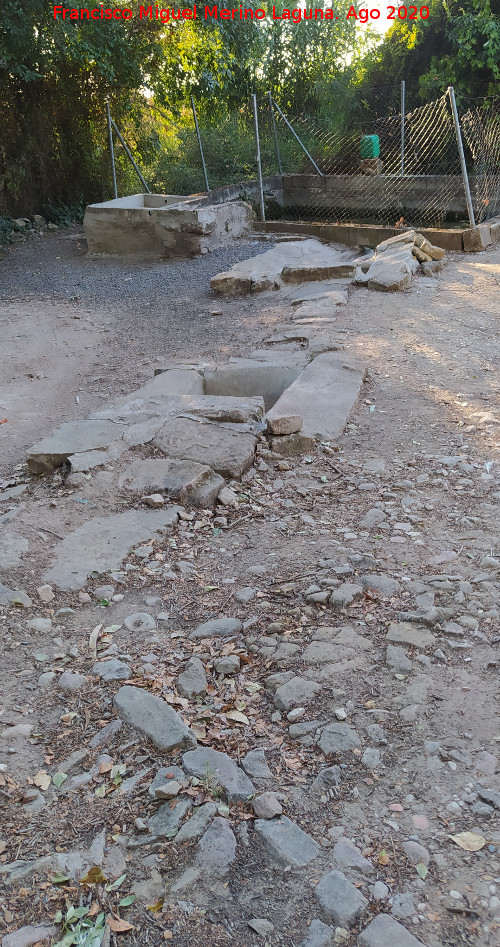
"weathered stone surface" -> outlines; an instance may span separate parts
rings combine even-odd
[[[422,941],[418,940],[400,924],[387,914],[378,914],[371,922],[358,936],[358,943],[359,947],[387,947],[391,945],[399,947],[425,947]]]
[[[9,934],[4,935],[2,939],[2,947],[32,947],[34,944],[43,942],[48,939],[56,936],[58,932],[58,928],[54,926],[45,926],[47,925],[33,926],[29,925],[21,928]]]
[[[248,926],[262,937],[266,937],[274,931],[274,926],[271,922],[264,918],[253,918],[248,921]]]
[[[143,690],[126,684],[119,690],[114,699],[114,705],[121,718],[151,740],[158,749],[167,751],[179,747],[183,748],[196,745],[196,737],[179,716],[165,701]]]
[[[332,723],[323,729],[320,739],[318,742],[319,747],[325,755],[347,752],[359,746],[360,741],[356,731],[344,723],[339,722],[337,723]]]
[[[203,421],[197,421],[187,418],[176,418],[166,422],[155,437],[154,443],[167,457],[193,461],[210,467],[223,476],[239,478],[253,463],[256,440],[254,435],[246,431],[240,432]]]
[[[316,444],[315,439],[311,436],[305,435],[302,431],[294,434],[279,436],[272,436],[269,441],[271,450],[283,456],[296,456],[314,450]]]
[[[124,620],[124,624],[127,629],[138,634],[145,634],[156,629],[156,620],[148,613],[137,612],[127,616]]]
[[[414,240],[414,244],[429,257],[434,261],[438,261],[442,260],[445,254],[445,250],[441,247],[437,247],[431,244],[422,234],[416,233]]]
[[[258,796],[254,799],[252,805],[255,815],[260,819],[272,819],[282,814],[283,810],[281,805],[277,797],[276,793],[270,792],[265,792]]]
[[[176,836],[179,830],[182,820],[193,804],[187,796],[183,796],[176,799],[174,805],[170,802],[164,803],[148,821],[148,825],[150,833],[157,836],[172,838]]]
[[[385,575],[375,574],[357,576],[356,581],[358,583],[365,588],[373,589],[383,595],[390,596],[396,593],[400,589],[400,584],[397,580]]]
[[[263,749],[255,749],[248,752],[241,762],[241,764],[248,776],[254,779],[272,779],[273,775],[268,765],[265,757],[265,753]]]
[[[259,835],[272,859],[284,867],[288,865],[298,868],[304,867],[316,858],[320,851],[320,847],[313,839],[286,816],[272,820],[255,820],[255,831]]]
[[[396,672],[407,673],[412,670],[412,664],[403,648],[392,645],[387,646],[386,658],[386,662],[389,667]]]
[[[265,410],[264,399],[260,396],[239,397],[235,395],[212,394],[201,397],[185,397],[180,400],[184,414],[222,423],[244,424],[262,420]]]
[[[339,868],[343,869],[348,868],[359,872],[364,875],[372,875],[375,871],[374,867],[370,861],[364,857],[354,843],[345,837],[341,837],[337,842],[332,851],[332,862]]]
[[[188,786],[189,782],[188,778],[181,768],[175,765],[172,765],[168,767],[161,767],[156,774],[148,789],[148,795],[154,799],[156,798],[156,792],[157,788],[171,781],[174,781],[180,784],[184,788]]]
[[[406,622],[394,623],[390,624],[385,640],[389,643],[408,645],[421,649],[435,647],[437,643],[436,637],[429,631],[411,623]]]
[[[117,659],[111,659],[109,660],[97,662],[92,669],[92,673],[98,676],[104,681],[110,681],[128,679],[131,675],[131,670],[129,666],[123,662]]]
[[[312,641],[305,650],[302,655],[302,659],[306,664],[313,665],[339,661],[349,657],[353,657],[355,653],[353,649],[336,644],[336,642],[320,641]]]
[[[350,261],[353,254],[321,243],[313,238],[300,241],[288,241],[284,243],[278,243],[271,249],[262,254],[236,264],[228,271],[218,274],[212,278],[210,285],[215,291],[225,295],[236,295],[273,289],[279,289],[283,282],[303,282],[321,279],[325,280],[344,277],[351,279],[354,275],[355,268]]]
[[[205,507],[214,506],[219,490],[224,486],[224,480],[208,466],[188,460],[180,460],[150,458],[135,461],[124,471],[119,480],[119,487],[140,495],[151,493],[165,493],[182,503]]]
[[[303,425],[303,420],[301,416],[297,415],[285,415],[272,409],[266,415],[267,426],[270,433],[278,436],[294,434],[300,431]]]
[[[228,675],[226,676],[237,674],[240,669],[240,658],[236,655],[228,655],[216,661],[215,660],[214,669],[217,674]]]
[[[58,680],[57,685],[60,689],[74,691],[79,690],[86,682],[85,676],[76,672],[64,671],[60,676]]]
[[[352,926],[368,905],[368,901],[346,877],[342,872],[335,870],[323,877],[314,890],[323,910],[328,917],[332,918],[337,925],[348,928]]]
[[[166,509],[155,511],[129,510],[121,513],[96,517],[81,525],[56,546],[51,567],[44,573],[44,581],[53,583],[57,588],[65,590],[76,590],[84,586],[90,573],[94,571],[102,573],[119,569],[125,557],[133,546],[151,538],[159,528],[173,527],[177,521],[179,507],[171,506]]]
[[[188,774],[201,778],[209,778],[212,782],[221,786],[224,790],[230,803],[245,801],[254,794],[255,790],[250,780],[243,770],[225,753],[204,747],[185,753],[182,759],[183,767]]]
[[[321,690],[321,686],[313,681],[305,680],[299,677],[294,677],[289,681],[277,688],[274,697],[274,704],[278,709],[288,711],[292,708],[297,706],[301,706],[312,700]]]
[[[336,589],[332,593],[330,597],[330,603],[334,608],[339,609],[347,607],[357,600],[363,597],[364,591],[363,586],[353,583],[343,583]]]
[[[412,840],[410,840],[403,843],[402,847],[409,860],[412,865],[416,865],[421,863],[428,867],[430,859],[429,852],[422,845]]]
[[[321,792],[332,787],[335,787],[341,784],[342,774],[340,766],[336,765],[322,769],[311,785],[311,790],[314,792]]]
[[[217,806],[213,803],[207,803],[195,809],[193,814],[181,827],[176,837],[176,843],[193,840],[200,837],[206,830],[211,821],[217,813]]]
[[[364,376],[364,368],[351,358],[347,359],[344,353],[328,352],[317,356],[304,369],[292,384],[288,387],[277,401],[269,413],[274,417],[285,416],[302,416],[303,422],[301,430],[302,435],[319,439],[334,440],[341,435],[360,394]],[[273,450],[276,449],[272,438]]]
[[[380,260],[377,265],[373,264],[368,272],[368,285],[370,289],[388,292],[402,291],[411,285],[411,271],[407,268],[403,262],[389,261],[387,263]]]
[[[6,571],[15,568],[20,562],[24,554],[28,551],[29,545],[28,540],[19,534],[8,531],[3,531],[0,535],[0,569]]]
[[[11,589],[4,585],[0,581],[0,605],[6,605],[18,602],[27,607],[31,606],[32,602],[31,598],[24,591]]]
[[[215,818],[200,840],[196,861],[202,871],[214,878],[222,878],[228,873],[230,866],[235,861],[236,845],[236,840],[228,821],[223,818]]]
[[[123,724],[121,719],[116,719],[111,721],[98,731],[90,741],[88,746],[91,748],[95,748],[102,745],[107,745],[117,734],[122,728]]]
[[[207,681],[205,670],[202,661],[196,656],[192,656],[185,669],[179,676],[177,680],[177,688],[180,694],[189,699],[200,696],[206,693]]]
[[[123,427],[116,423],[106,420],[97,420],[84,419],[76,421],[64,423],[50,435],[32,447],[27,453],[27,461],[29,470],[34,473],[42,473],[60,466],[72,455],[82,452],[106,449],[116,440],[120,438],[123,432]]]
[[[216,619],[212,619],[199,626],[190,633],[189,638],[200,638],[220,636],[225,637],[230,637],[238,632],[242,630],[242,624],[240,620],[235,618],[220,618]]]
[[[300,947],[332,947],[335,943],[335,933],[333,929],[318,919],[313,919],[310,925],[305,939],[301,942]]]

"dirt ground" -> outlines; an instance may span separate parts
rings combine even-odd
[[[284,463],[261,446],[253,470],[234,486],[239,503],[217,527],[211,512],[199,511],[147,552],[131,552],[125,577],[115,583],[116,600],[93,595],[110,577],[91,577],[83,595],[60,592],[47,604],[36,594],[55,539],[93,503],[86,483],[72,489],[57,475],[34,480],[21,467],[27,447],[62,421],[77,418],[141,384],[158,365],[174,357],[196,360],[246,355],[286,321],[290,307],[276,294],[221,302],[209,292],[209,276],[269,245],[249,240],[190,262],[145,266],[89,261],[77,233],[19,246],[0,262],[0,323],[1,329],[0,424],[2,488],[26,482],[26,493],[0,502],[0,530],[16,528],[28,545],[0,581],[31,596],[33,606],[6,605],[2,613],[1,728],[31,723],[29,734],[0,738],[0,880],[6,881],[0,935],[31,923],[51,924],[57,910],[80,901],[124,918],[134,927],[111,936],[122,945],[301,945],[314,918],[332,926],[330,943],[355,947],[358,934],[378,913],[390,913],[425,947],[493,947],[500,942],[500,809],[498,671],[500,632],[500,368],[500,247],[474,255],[451,254],[439,278],[416,278],[410,291],[392,296],[353,287],[329,332],[368,369],[364,391],[341,442]],[[274,778],[255,787],[277,792],[284,813],[319,844],[319,856],[302,868],[273,863],[254,830],[251,802],[222,807],[237,841],[235,859],[223,876],[172,892],[183,870],[197,863],[197,844],[165,839],[143,845],[135,820],[151,816],[157,805],[146,789],[157,768],[181,762],[126,728],[99,749],[89,747],[90,739],[114,718],[112,699],[122,681],[105,683],[93,674],[89,636],[98,623],[108,627],[100,648],[115,644],[115,656],[128,662],[133,682],[164,696],[193,727],[201,745],[215,747],[241,762],[249,749],[264,748]],[[269,675],[290,671],[319,685],[301,720],[324,724],[346,719],[359,741],[348,753],[322,752],[313,726],[298,739],[291,736],[286,711],[276,709]],[[118,892],[109,886],[56,882],[46,863],[11,878],[13,863],[87,848],[101,831],[125,877]],[[368,900],[360,916],[343,924],[320,903],[314,889],[326,873],[340,867]],[[204,700],[186,701],[176,690],[177,675],[193,652],[202,659],[210,685]],[[37,772],[53,776],[75,750],[89,751],[80,768],[92,776],[70,790],[33,785]],[[329,662],[307,665],[302,649],[348,627],[354,644]],[[239,617],[244,627],[229,640],[188,638],[199,623],[222,616]],[[86,686],[73,692],[37,685],[40,673],[68,669],[86,676]],[[311,597],[338,584],[338,579],[365,589],[350,602],[334,607]],[[153,614],[157,628],[140,638],[122,623],[135,611]],[[346,866],[335,853],[339,838],[352,840],[369,864]],[[333,789],[316,791],[313,783],[324,767],[339,764],[343,776]],[[240,675],[222,678],[214,672],[220,653],[240,656]],[[190,789],[196,804],[221,800],[208,781]],[[140,778],[126,790],[109,780],[110,764],[123,767],[120,778]],[[247,925],[250,918],[266,918],[274,928],[261,936]],[[50,632],[28,627],[32,618],[51,619]],[[464,850],[463,832],[475,832],[477,851]],[[119,898],[131,893],[135,903],[119,908]],[[365,728],[380,724],[379,738]]]

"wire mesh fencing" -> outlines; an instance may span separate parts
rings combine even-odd
[[[472,193],[475,219],[477,224],[486,221],[500,214],[500,101],[497,97],[480,102],[472,102],[461,118],[462,131],[472,159],[473,188]]]

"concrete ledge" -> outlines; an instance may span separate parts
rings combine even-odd
[[[476,252],[485,249],[493,244],[500,242],[500,217],[497,217],[480,224],[473,228],[468,229],[463,232],[463,241],[464,249],[468,252]]]
[[[339,243],[352,247],[359,247],[366,246],[374,248],[380,243],[389,238],[397,235],[401,232],[393,228],[373,225],[355,224],[328,224],[312,222],[279,220],[275,221],[258,222],[254,223],[254,229],[261,232],[291,234],[303,234],[312,236],[319,240]],[[464,249],[463,244],[463,230],[447,229],[417,228],[432,244],[446,250],[460,251]],[[499,222],[497,240],[500,240],[500,224]]]

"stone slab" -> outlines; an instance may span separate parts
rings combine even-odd
[[[332,947],[335,943],[335,933],[333,929],[318,919],[313,919],[310,925],[305,939],[301,942],[300,947]]]
[[[425,947],[425,945],[399,923],[387,914],[378,914],[371,922],[358,936],[358,947],[387,947],[391,945],[399,947]]]
[[[238,478],[253,464],[256,439],[253,434],[246,432],[241,433],[206,422],[182,418],[177,418],[166,422],[155,437],[154,443],[167,457],[193,461],[201,464],[205,464],[223,476]]]
[[[6,586],[0,581],[0,605],[6,605],[14,603],[20,603],[25,606],[29,607],[32,603],[31,598],[24,591],[12,589]]]
[[[191,808],[192,802],[190,798],[186,796],[182,796],[160,806],[156,813],[148,820],[148,825],[150,832],[154,835],[168,838],[172,838],[176,836],[179,830],[184,817]]]
[[[29,470],[33,473],[43,473],[62,465],[71,455],[83,452],[106,449],[117,439],[121,437],[124,428],[113,421],[101,420],[82,419],[74,422],[67,422],[59,426],[53,433],[36,444],[27,452],[27,462]]]
[[[224,485],[224,479],[217,474],[208,466],[191,461],[153,458],[133,461],[120,476],[118,487],[139,495],[164,492],[184,504],[191,503],[196,506],[209,507],[214,505],[219,491]]]
[[[351,881],[348,880],[342,872],[334,870],[322,878],[314,890],[317,897],[326,915],[338,925],[347,928],[351,927],[367,906],[368,902]]]
[[[286,816],[282,816],[278,819],[271,820],[257,819],[255,823],[255,830],[262,840],[271,858],[280,865],[284,867],[289,865],[296,868],[304,867],[316,858],[320,851],[320,846],[306,833]]]
[[[214,878],[222,878],[228,873],[230,866],[235,859],[236,851],[236,839],[227,819],[216,817],[198,843],[196,862],[204,873]]]
[[[397,623],[394,622],[390,624],[386,639],[387,643],[409,645],[423,650],[424,649],[437,646],[438,638],[427,629],[412,623],[403,622]]]
[[[325,440],[337,440],[342,434],[360,394],[364,377],[364,369],[360,364],[353,361],[347,361],[343,353],[328,352],[317,356],[302,372],[278,400],[272,410],[273,416],[286,415],[299,415],[303,420],[302,434]]]
[[[208,748],[199,748],[184,754],[182,761],[184,771],[201,779],[208,778],[216,784],[221,785],[226,794],[229,803],[243,802],[255,793],[255,788],[246,774],[227,754]]]
[[[132,547],[151,538],[161,528],[174,526],[178,519],[179,506],[171,506],[161,510],[155,511],[130,510],[108,516],[102,516],[91,519],[72,532],[56,546],[50,568],[44,573],[43,581],[54,585],[61,590],[77,590],[84,586],[90,573],[94,571],[101,573],[118,570]]]
[[[318,279],[318,274],[324,273],[323,279],[333,278],[334,272],[327,274],[324,268],[334,268],[350,262],[352,254],[344,248],[324,244],[314,239],[281,242],[266,252],[236,264],[229,270],[213,277],[210,284],[212,289],[223,295],[238,295],[279,289],[284,280],[283,275],[285,270],[295,273],[294,281]],[[350,273],[343,272],[344,277]]]
[[[56,936],[58,932],[58,928],[54,926],[48,926],[44,925],[34,926],[29,925],[21,928],[9,934],[4,935],[2,939],[2,947],[31,947],[37,943],[41,943]]]
[[[28,540],[24,537],[17,533],[6,531],[0,532],[0,570],[7,571],[16,567],[20,562],[23,556],[27,551],[29,547]]]
[[[121,719],[150,739],[159,750],[168,751],[178,747],[183,748],[196,746],[196,738],[194,734],[186,725],[182,719],[166,702],[144,690],[128,685],[123,685],[114,697],[114,705]]]

